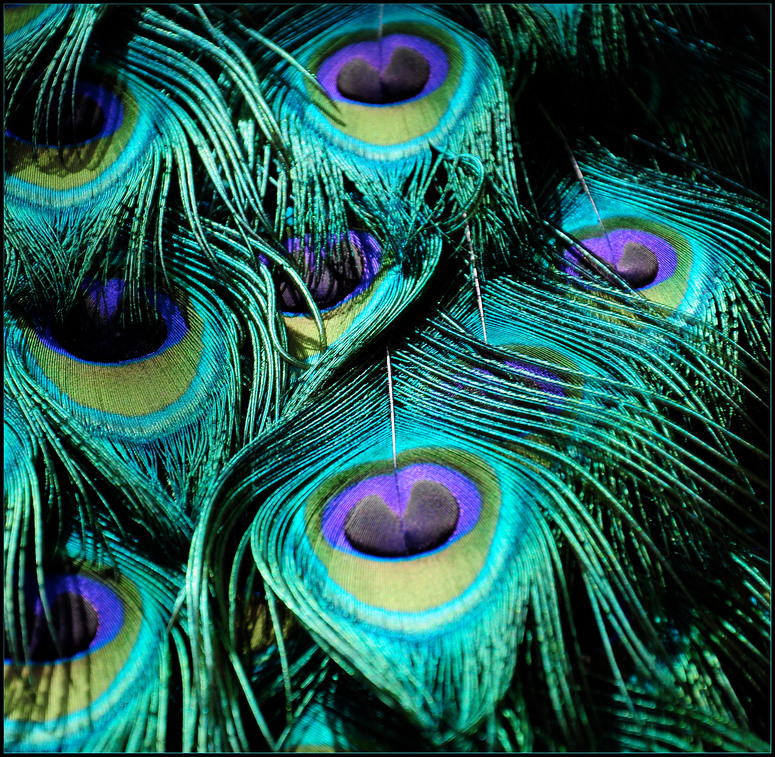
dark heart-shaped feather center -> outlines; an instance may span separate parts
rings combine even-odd
[[[594,256],[612,267],[619,278],[623,279],[634,289],[642,288],[655,280],[659,272],[659,260],[655,252],[643,243],[634,241],[626,241],[622,248],[622,254],[614,265],[599,254]],[[609,270],[605,270],[601,274],[608,281],[616,285],[616,278]]]
[[[322,309],[330,308],[342,301],[358,287],[364,276],[364,262],[362,254],[347,236],[335,245],[331,245],[325,252],[318,255],[317,259],[305,248],[291,254],[294,261],[300,265],[300,274],[314,301]],[[294,313],[309,313],[309,307],[296,286],[284,276],[279,275],[277,289],[282,311]]]
[[[615,267],[618,274],[634,288],[640,288],[653,282],[659,272],[659,262],[655,253],[646,245],[631,241],[624,244],[623,253]]]
[[[398,46],[394,51],[387,66],[380,72],[362,58],[356,58],[348,62],[341,68],[337,77],[337,88],[344,97],[359,102],[374,104],[389,104],[407,100],[419,94],[428,82],[431,71],[429,61],[419,52],[407,46]]]
[[[413,485],[409,501],[402,517],[389,507],[382,497],[375,495],[364,496],[347,514],[344,526],[345,536],[353,547],[362,553],[383,557],[402,557],[432,550],[447,541],[456,528],[460,513],[456,498],[443,484],[429,480],[419,480]]]
[[[167,327],[164,320],[146,299],[139,308],[130,309],[121,306],[109,307],[99,290],[95,293],[85,294],[63,320],[52,325],[52,333],[61,347],[77,358],[93,362],[114,363],[145,357],[156,351],[164,342],[167,336]]]
[[[31,660],[35,662],[50,662],[60,659],[66,659],[87,650],[96,636],[99,623],[97,612],[87,600],[77,594],[70,592],[63,592],[57,596],[51,604],[51,627],[47,622],[42,610],[33,616],[28,652]],[[54,639],[54,634],[59,647],[59,652]]]

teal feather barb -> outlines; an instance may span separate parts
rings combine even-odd
[[[767,751],[770,622],[768,444],[770,322],[767,113],[769,76],[764,6],[533,5],[162,5],[10,6],[4,7],[5,125],[4,282],[4,741],[8,751],[731,751]]]

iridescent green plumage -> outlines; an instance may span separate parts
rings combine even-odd
[[[756,11],[712,6],[581,5],[345,6],[70,6],[5,8],[6,129],[5,264],[5,743],[8,750],[121,751],[381,750],[530,751],[765,751],[769,629],[767,442],[769,319],[766,113],[768,73]]]

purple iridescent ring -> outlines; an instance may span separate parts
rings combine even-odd
[[[640,250],[642,259],[651,256],[656,269],[655,275],[644,285],[632,285],[640,290],[655,286],[671,278],[675,273],[678,262],[677,250],[664,238],[643,230],[628,228],[620,228],[609,232],[605,236],[589,237],[582,240],[584,247],[598,259],[608,264],[628,280],[627,276],[620,271],[622,261],[629,250],[634,251],[636,258]],[[578,263],[583,260],[583,253],[574,247],[565,252],[565,259]],[[569,265],[565,272],[575,276],[580,274]]]
[[[168,296],[161,292],[147,292],[148,297],[153,303],[156,311],[166,327],[166,336],[163,341],[151,354],[127,360],[114,361],[120,363],[146,359],[151,356],[160,354],[168,349],[181,342],[189,330],[180,310]],[[122,301],[126,283],[121,279],[109,279],[104,283],[94,282],[85,288],[84,295],[93,303],[97,316],[106,321],[115,315]],[[41,343],[53,351],[78,361],[88,363],[98,362],[93,360],[85,360],[71,353],[61,345],[54,332],[50,323],[46,322],[39,325],[38,332]]]
[[[125,615],[124,606],[119,596],[104,584],[87,576],[80,574],[61,574],[47,577],[44,582],[44,589],[49,607],[55,608],[58,600],[69,599],[73,622],[84,623],[87,614],[92,616],[88,635],[82,638],[82,648],[70,653],[65,653],[64,659],[76,660],[107,645],[117,638],[123,628]],[[30,580],[25,588],[25,596],[34,629],[42,630],[47,627],[41,598]],[[34,664],[50,664],[53,660],[35,660],[35,655],[32,651]],[[12,664],[12,660],[5,658],[5,664]],[[34,630],[31,644],[36,643]],[[86,631],[81,629],[82,635]]]
[[[353,43],[344,47],[323,61],[317,73],[318,81],[332,99],[346,103],[379,107],[387,107],[398,103],[410,102],[423,98],[437,89],[445,82],[449,69],[449,62],[446,54],[441,47],[423,38],[407,34],[390,34],[378,41],[365,41]],[[360,62],[358,71],[362,86],[369,76],[374,78],[376,84],[386,84],[392,73],[397,78],[403,76],[414,80],[406,82],[408,96],[380,102],[349,98],[340,90],[344,74],[356,61]]]

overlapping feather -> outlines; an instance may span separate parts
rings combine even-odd
[[[754,24],[717,7],[589,6],[76,6],[6,8],[5,505],[6,747],[18,750],[458,749],[463,751],[716,749],[763,750],[769,616],[766,444],[768,317],[766,190],[766,68]],[[100,596],[134,622],[136,634],[101,616]],[[101,686],[76,679],[85,659]]]

